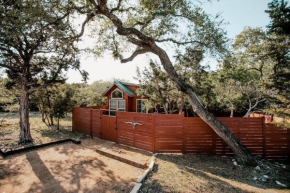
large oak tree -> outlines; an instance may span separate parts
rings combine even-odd
[[[232,134],[229,129],[206,110],[199,100],[193,87],[188,84],[177,73],[168,54],[165,50],[165,44],[171,45],[184,50],[187,46],[198,51],[203,50],[204,52],[215,56],[221,53],[225,52],[225,43],[226,45],[225,33],[220,27],[221,21],[208,15],[202,10],[198,4],[199,1],[179,0],[167,1],[169,0],[141,0],[137,1],[121,0],[88,0],[86,12],[88,13],[87,19],[94,19],[95,32],[98,32],[98,48],[102,49],[106,48],[111,49],[116,58],[120,58],[123,63],[130,62],[137,56],[146,53],[153,53],[158,57],[163,67],[178,89],[186,94],[194,110],[229,146],[235,153],[238,159],[241,164],[249,164],[253,163],[252,156],[246,147],[241,143],[239,139]],[[134,48],[131,56],[125,58],[124,54],[128,53],[130,48]]]
[[[65,72],[69,69],[79,69],[78,50],[76,47],[75,42],[83,33],[84,26],[86,22],[82,25],[82,31],[78,34],[75,29],[71,26],[70,17],[75,12],[74,4],[69,1],[55,0],[37,1],[39,0],[5,0],[0,2],[0,69],[4,68],[9,78],[12,80],[8,86],[17,87],[20,91],[20,134],[19,143],[24,143],[31,142],[32,138],[30,134],[29,115],[29,98],[31,94],[54,83],[60,83],[65,81]]]

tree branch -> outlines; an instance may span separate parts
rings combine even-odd
[[[145,49],[137,49],[129,58],[123,59],[122,58],[121,63],[126,63],[131,61],[136,57],[141,54],[143,54],[149,52],[149,50]]]
[[[112,11],[109,12],[113,13],[115,11],[119,10],[120,7],[123,0],[119,0],[118,3],[117,7],[116,7],[110,10]]]
[[[201,42],[195,40],[189,41],[187,41],[181,42],[171,38],[167,38],[165,39],[157,39],[154,41],[159,42],[167,42],[169,41],[176,44],[182,45],[194,43],[197,43],[204,46],[208,46],[207,45]]]

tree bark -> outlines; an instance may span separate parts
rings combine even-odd
[[[58,117],[57,124],[57,130],[59,130],[59,123],[60,117]]]
[[[26,85],[22,85],[21,95],[20,100],[20,107],[19,111],[20,119],[20,131],[19,144],[29,143],[32,142],[32,138],[30,133],[29,114],[29,96],[28,92],[26,88]]]

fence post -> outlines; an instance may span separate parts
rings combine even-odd
[[[212,154],[215,155],[216,155],[216,134],[214,130],[212,128]]]
[[[287,138],[287,143],[288,145],[287,146],[288,150],[287,153],[288,151],[287,160],[290,161],[290,128],[286,128],[287,130],[287,135],[288,133]]]
[[[184,123],[185,119],[184,112],[183,110],[180,116],[180,120],[182,125],[182,153],[185,154],[186,154],[186,146],[187,142],[186,144],[187,140],[186,139],[187,135],[186,126],[185,128]]]
[[[90,132],[91,138],[93,138],[92,127],[92,120],[93,122],[92,118],[93,116],[92,115],[92,110],[93,110],[91,107],[90,112]]]
[[[263,117],[261,118],[262,122],[262,133],[263,139],[261,140],[263,140],[262,144],[263,152],[263,158],[266,159],[266,138],[265,140],[266,136],[266,132],[265,129],[266,131],[265,124],[265,117]]]
[[[156,114],[152,114],[152,143],[153,153],[155,153],[156,152],[155,147],[155,141],[156,143],[155,136],[155,118]]]

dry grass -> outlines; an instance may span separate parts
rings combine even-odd
[[[150,173],[148,178],[145,182],[140,192],[144,193],[149,192],[203,192],[207,193],[234,192],[290,192],[290,189],[286,189],[276,184],[276,180],[290,187],[290,170],[288,164],[287,169],[275,166],[275,164],[268,162],[264,162],[265,168],[261,167],[261,171],[258,171],[251,167],[243,167],[234,165],[231,157],[196,155],[179,155],[159,154],[157,157],[156,164],[154,167],[153,172]],[[270,171],[267,175],[269,176],[269,180],[264,183],[257,180],[253,180],[254,177],[258,177],[269,170]]]
[[[41,121],[41,117],[40,113],[36,112],[30,112],[30,120],[31,134],[33,139],[33,143],[25,145],[26,146],[41,144],[59,140],[71,138],[76,139],[84,139],[89,137],[79,133],[72,132],[72,126],[71,115],[66,118],[60,120],[60,130],[57,130],[55,125],[50,127]],[[20,148],[24,146],[18,145],[19,133],[19,117],[18,113],[13,113],[8,116],[0,127],[0,148],[5,151],[12,149]],[[0,121],[6,114],[4,113],[0,113]]]

